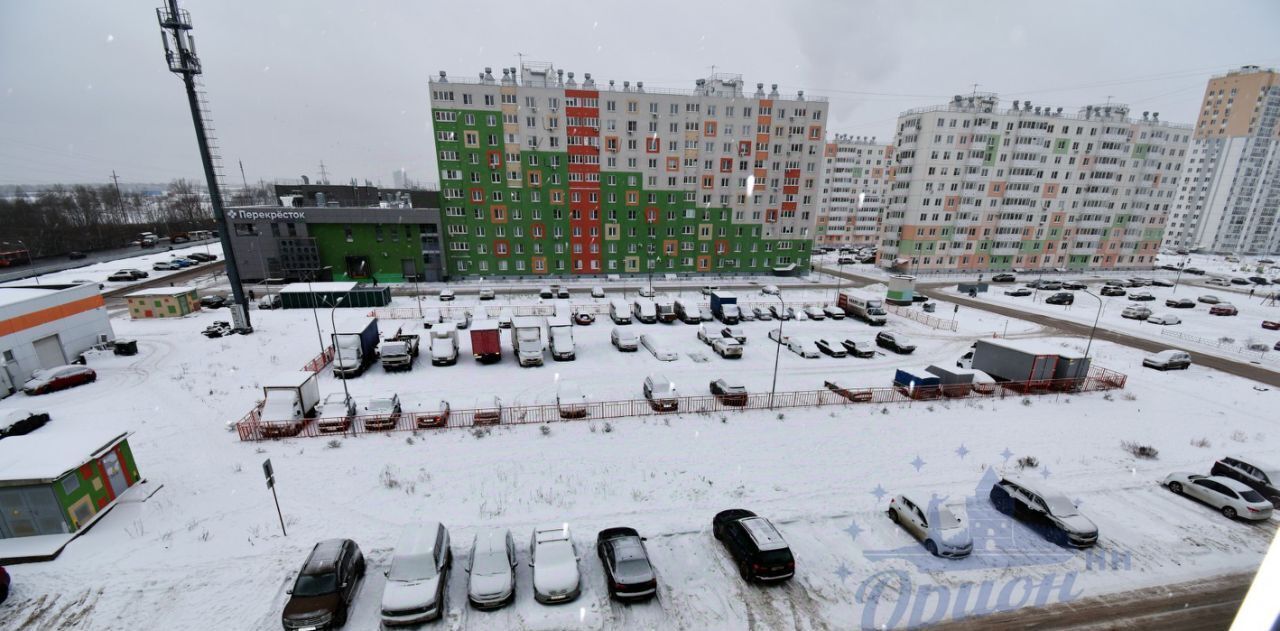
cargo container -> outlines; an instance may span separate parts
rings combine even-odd
[[[259,417],[263,436],[270,437],[293,436],[300,432],[307,419],[313,416],[320,398],[316,374],[310,371],[297,371],[279,375],[263,387],[264,402]]]
[[[932,399],[937,398],[942,395],[941,378],[924,368],[898,368],[892,384],[901,392],[914,399]]]
[[[474,359],[481,363],[493,363],[501,360],[501,337],[498,323],[493,320],[483,320],[473,322],[470,330],[471,346]]]
[[[966,397],[973,388],[974,373],[969,370],[954,368],[950,368],[934,364],[926,367],[926,371],[939,377],[943,395],[950,397]]]
[[[1076,390],[1088,376],[1091,365],[1091,359],[1065,349],[1058,354],[1058,360],[1054,372],[1054,388],[1064,390]]]
[[[1030,340],[1011,341],[1005,340],[979,340],[975,343],[971,367],[983,371],[999,382],[1011,382],[1025,388],[1046,387],[1054,378],[1061,348]]]

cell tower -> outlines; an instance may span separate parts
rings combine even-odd
[[[197,86],[196,77],[203,72],[196,52],[189,13],[178,8],[177,0],[168,0],[166,5],[156,9],[158,21],[161,28],[166,60],[170,71],[181,76],[185,85],[214,215],[219,227],[220,240],[223,248],[226,272],[231,286],[233,298],[232,315],[235,326],[245,332],[251,331],[249,311],[232,246],[231,231],[223,206],[221,184],[221,159],[217,152],[216,140],[209,135],[213,128],[208,126],[208,103]]]

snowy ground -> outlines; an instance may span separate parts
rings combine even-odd
[[[1130,374],[1127,390],[1109,394],[782,411],[553,424],[546,435],[537,426],[501,428],[480,437],[461,431],[241,444],[223,425],[252,406],[271,374],[297,369],[318,351],[310,311],[254,311],[255,334],[208,341],[198,334],[221,310],[175,320],[113,320],[118,335],[139,340],[138,357],[93,357],[98,383],[36,399],[19,396],[0,401],[0,411],[35,405],[49,409],[58,425],[120,424],[136,432],[131,441],[141,472],[158,491],[148,502],[120,505],[52,562],[12,567],[13,592],[0,609],[0,627],[64,629],[276,628],[291,578],[314,542],[326,537],[353,537],[372,563],[348,628],[375,628],[384,566],[401,526],[436,518],[452,529],[455,561],[445,628],[604,629],[850,628],[868,621],[903,628],[917,605],[928,621],[944,588],[957,611],[972,611],[978,590],[963,584],[991,582],[987,606],[1035,604],[1043,580],[1047,602],[1058,602],[1063,583],[1076,598],[1257,568],[1277,525],[1228,522],[1210,509],[1172,495],[1155,484],[1171,470],[1205,471],[1220,454],[1267,455],[1276,452],[1275,391],[1259,391],[1252,382],[1194,366],[1186,372],[1160,373],[1139,368],[1142,352],[1105,343],[1094,344],[1097,364]],[[698,342],[690,325],[631,325],[679,346],[680,360],[660,363],[643,351],[622,355],[607,344],[608,319],[577,329],[579,360],[519,370],[508,354],[499,365],[477,366],[464,351],[458,366],[435,368],[420,360],[413,372],[387,376],[378,368],[348,383],[358,397],[395,390],[406,398],[447,396],[456,403],[488,393],[521,402],[548,401],[558,372],[596,398],[638,397],[644,372],[660,369],[688,393],[703,392],[709,380],[728,374],[758,392],[770,385],[774,347],[764,335],[775,323],[746,323],[747,353],[741,361],[721,360]],[[481,614],[466,607],[464,566],[472,532],[487,525],[512,528],[524,562],[532,526],[568,522],[583,553],[584,595],[570,606],[546,607],[533,602],[527,565],[520,565],[517,603],[501,611]],[[1067,492],[1101,528],[1102,544],[1091,554],[1047,548],[1021,525],[990,521],[982,478],[1029,454],[1040,462],[1028,475]],[[782,350],[778,389],[813,389],[830,377],[871,385],[888,384],[895,366],[955,361],[973,339],[1004,328],[1007,319],[961,308],[958,333],[937,332],[893,315],[887,328],[912,335],[922,348],[910,358],[804,359]],[[767,588],[744,584],[708,529],[715,512],[738,506],[772,517],[797,556],[797,576],[788,586]],[[958,562],[930,563],[911,539],[884,517],[887,493],[943,498],[1003,549]],[[591,546],[599,528],[632,525],[645,535],[662,584],[658,602],[628,607],[609,604]],[[784,323],[784,332],[872,338],[878,329],[850,320]],[[281,537],[273,504],[259,472],[265,458],[273,461],[290,536]],[[889,592],[932,589],[932,601],[903,601],[904,616],[893,618],[894,601],[868,599],[890,577]],[[1158,447],[1160,460],[1134,460],[1119,444],[1127,439]],[[1039,327],[1013,319],[1009,335],[1037,336]],[[1113,569],[1098,569],[1098,555],[1117,561]],[[341,388],[325,374],[321,394]],[[1082,339],[1056,341],[1080,349]]]
[[[175,248],[171,251],[159,248],[155,250],[142,250],[145,254],[111,261],[91,264],[83,267],[39,275],[39,282],[45,284],[62,284],[78,282],[92,282],[104,284],[107,291],[125,287],[139,281],[120,282],[106,281],[107,277],[120,269],[133,268],[142,270],[149,273],[147,281],[173,274],[181,270],[165,271],[152,270],[152,265],[157,262],[165,261],[191,253],[199,252],[212,254],[222,258],[221,245],[215,241],[202,244]],[[19,285],[26,286],[35,283],[34,278],[2,283],[6,285]]]

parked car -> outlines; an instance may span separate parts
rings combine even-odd
[[[211,309],[215,309],[229,306],[230,302],[223,296],[214,294],[201,297],[199,303],[202,308]]]
[[[785,343],[789,350],[804,358],[820,358],[821,352],[815,342],[808,338],[800,336],[788,336]]]
[[[761,293],[765,295],[771,295],[775,296],[780,295],[780,289],[775,285],[770,284],[763,287],[762,286]]]
[[[23,392],[28,395],[41,395],[78,386],[96,381],[96,373],[93,369],[79,365],[63,365],[45,369],[35,370],[29,380],[24,383],[22,387]]]
[[[769,308],[769,313],[774,319],[786,321],[795,319],[796,315],[795,311],[792,308],[780,305],[771,305]]]
[[[1224,287],[1228,287],[1232,284],[1226,279],[1218,277],[1211,277],[1205,281],[1207,285],[1214,286]]]
[[[1195,307],[1196,302],[1188,298],[1180,298],[1174,299],[1173,298],[1165,300],[1165,306],[1169,308],[1184,309],[1190,309]]]
[[[613,327],[611,334],[611,344],[620,351],[627,352],[637,351],[639,347],[639,336],[630,329],[618,327]]]
[[[1060,545],[1082,548],[1095,545],[1099,534],[1097,526],[1080,512],[1074,503],[1057,491],[1032,485],[1027,481],[1004,475],[992,488],[989,495],[993,505],[1000,512],[1023,522],[1049,540]]]
[[[875,347],[870,341],[860,340],[846,339],[841,342],[847,353],[855,357],[862,358],[869,358],[874,357],[876,353]]]
[[[834,306],[823,307],[823,311],[827,318],[834,320],[840,320],[844,319],[846,314],[841,308]]]
[[[718,286],[710,285],[705,285],[701,287],[701,294],[704,296],[709,296],[713,293],[720,290]]]
[[[991,282],[996,283],[1009,283],[1016,282],[1016,275],[1008,273],[1000,273],[992,276]]]
[[[282,297],[278,294],[268,294],[258,299],[257,304],[259,310],[267,310],[278,309],[282,307]]]
[[[731,359],[741,358],[743,354],[743,345],[734,338],[716,337],[712,336],[710,344],[714,352],[722,358]]]
[[[1072,305],[1074,301],[1074,294],[1066,292],[1059,292],[1045,299],[1045,304],[1060,305]]]
[[[496,292],[491,288],[480,288],[478,291],[478,299],[484,301],[490,300],[494,300],[496,296]]]
[[[218,338],[231,335],[233,331],[229,322],[223,321],[216,321],[209,325],[202,331],[202,335],[208,338]]]
[[[1229,280],[1230,283],[1234,285],[1245,286],[1250,285],[1250,283],[1247,279],[1239,277],[1231,277]]]
[[[401,416],[401,404],[397,394],[392,394],[388,396],[375,396],[367,400],[360,410],[363,417],[365,431],[381,431],[394,429]]]
[[[593,286],[590,290],[590,296],[593,298],[605,298],[606,294],[605,290],[601,287],[597,286]]]
[[[1257,491],[1240,481],[1223,476],[1193,474],[1185,472],[1176,472],[1168,475],[1162,483],[1173,493],[1186,496],[1206,504],[1218,510],[1229,519],[1241,518],[1253,521],[1265,521],[1270,519],[1274,508],[1272,504]]]
[[[1071,290],[1069,291],[1083,290],[1087,289],[1087,285],[1085,283],[1076,281],[1064,281],[1060,284],[1063,290]]]
[[[282,613],[282,625],[285,630],[294,630],[337,628],[344,625],[366,570],[365,560],[357,544],[349,539],[329,539],[317,543],[305,561],[291,589]]]
[[[1153,279],[1150,285],[1161,287],[1174,287],[1175,285],[1174,281],[1171,281],[1167,279]]]
[[[645,539],[634,529],[626,527],[616,527],[603,530],[598,534],[596,549],[602,565],[607,589],[612,598],[622,601],[633,601],[644,600],[654,597],[657,592],[656,574],[653,569],[644,544]]]
[[[551,299],[555,297],[555,293],[553,292],[552,288],[548,286],[545,286],[539,289],[539,297],[545,299]]]
[[[722,339],[724,336],[717,336],[713,333],[709,333],[703,325],[700,325],[696,334],[697,339],[707,345],[711,345],[713,339]]]
[[[443,302],[446,301],[451,301],[455,300],[456,296],[454,290],[450,289],[441,289],[438,295],[438,299]]]
[[[543,604],[561,603],[573,601],[580,595],[581,588],[578,564],[579,557],[567,525],[535,528],[531,538],[529,563],[532,568],[532,581],[535,600]]]
[[[0,604],[2,604],[7,598],[10,588],[11,580],[9,575],[3,566],[0,566]]]
[[[1100,291],[1100,295],[1112,297],[1125,296],[1127,292],[1122,288],[1114,286],[1103,286]]]
[[[1206,272],[1202,269],[1194,267],[1188,267],[1183,269],[1183,273],[1193,275],[1204,275]]]
[[[1136,287],[1151,286],[1153,281],[1149,278],[1143,277],[1133,277],[1129,279],[1131,286]]]
[[[638,289],[637,293],[640,297],[649,298],[655,298],[655,290],[650,286],[643,286]]]
[[[674,411],[678,409],[679,400],[674,383],[663,375],[654,373],[646,376],[642,388],[644,398],[649,401],[652,408],[657,411]]]
[[[731,509],[718,513],[713,519],[713,535],[725,547],[744,580],[766,582],[789,580],[794,575],[795,567],[794,558],[785,540],[770,521],[746,509]]]
[[[557,383],[556,400],[557,410],[560,417],[565,419],[586,417],[588,413],[588,397],[576,383],[562,379]]]
[[[152,268],[155,271],[168,271],[180,269],[182,268],[180,266],[170,262],[162,261],[153,263]],[[116,278],[121,274],[118,272],[108,277],[108,280],[132,280],[132,278]]]
[[[709,383],[710,392],[721,404],[732,406],[745,406],[748,400],[748,393],[744,386],[735,383],[731,383],[724,379],[718,379]]]
[[[1134,286],[1129,281],[1121,279],[1111,279],[1104,281],[1104,287],[1110,286],[1111,287],[1120,287],[1122,288]]]
[[[745,344],[747,340],[745,333],[741,327],[735,326],[727,326],[721,329],[720,333],[722,337],[736,339],[740,344]]]
[[[471,605],[479,609],[493,609],[500,608],[514,601],[516,594],[516,575],[515,568],[517,561],[514,540],[509,530],[493,528],[486,528],[479,531],[474,537],[466,569],[468,576],[468,599]]]
[[[1246,459],[1235,457],[1224,457],[1215,462],[1211,470],[1211,475],[1226,477],[1239,481],[1260,494],[1272,504],[1274,508],[1280,508],[1280,469],[1272,465],[1262,463],[1252,458]]]
[[[1229,303],[1219,303],[1210,307],[1209,314],[1217,316],[1233,316],[1238,315],[1238,309]]]
[[[1258,276],[1251,276],[1247,277],[1248,281],[1257,285],[1269,285],[1270,283],[1268,279],[1264,277]]]
[[[855,259],[852,257],[846,256],[838,257],[837,262],[838,265],[855,264]]]
[[[804,314],[811,320],[816,321],[824,320],[826,316],[825,312],[822,308],[815,306],[810,306],[803,309]]]
[[[561,299],[569,299],[571,296],[569,289],[565,287],[558,287],[556,291],[556,298]]]
[[[194,260],[183,257],[177,257],[170,260],[171,263],[178,266],[180,268],[185,268],[194,266],[198,264],[198,262]]]
[[[1197,301],[1201,303],[1215,305],[1220,303],[1221,299],[1217,296],[1210,294],[1198,296]]]
[[[1280,330],[1280,321],[1268,321],[1264,320],[1261,324],[1261,328],[1268,330]]]
[[[1146,306],[1138,305],[1130,305],[1125,307],[1120,316],[1127,319],[1145,320],[1152,315],[1152,310]]]
[[[916,349],[916,345],[905,336],[899,333],[889,331],[885,331],[877,334],[875,339],[878,346],[891,350],[899,354],[910,354]]]
[[[1171,313],[1163,313],[1165,314],[1152,315],[1148,317],[1146,321],[1149,323],[1161,325],[1177,325],[1182,323],[1178,316]]]
[[[149,273],[145,271],[139,269],[133,268],[125,268],[117,271],[120,273],[126,273],[132,275],[134,279],[141,279],[149,277]]]
[[[483,396],[476,399],[472,420],[472,425],[482,426],[499,424],[502,422],[504,407],[502,399],[498,396]]]
[[[752,307],[751,312],[755,318],[761,321],[769,321],[773,319],[773,317],[769,309],[761,307]]]
[[[1159,352],[1143,358],[1142,366],[1164,371],[1167,370],[1184,369],[1188,369],[1192,362],[1190,354],[1184,351],[1170,349]]]
[[[429,408],[415,413],[415,425],[420,428],[443,427],[447,425],[451,412],[451,407],[448,401],[442,400],[433,408]]]
[[[79,251],[72,251],[68,253],[68,260],[79,260],[87,258],[87,254]]]
[[[1155,296],[1148,292],[1143,291],[1139,292],[1133,292],[1129,294],[1128,299],[1132,301],[1155,301]]]
[[[930,515],[916,503],[904,495],[900,495],[892,499],[887,512],[889,519],[900,526],[923,544],[925,548],[931,555],[949,558],[964,558],[971,554],[973,547],[972,538],[968,527],[964,526],[946,505],[940,505],[930,509]]]
[[[1023,297],[1032,295],[1033,291],[1024,287],[1005,291],[1004,294],[1008,296],[1017,297]]]
[[[10,437],[28,434],[46,425],[50,420],[50,415],[45,411],[11,410],[0,418],[0,439]]]
[[[201,262],[211,262],[217,260],[217,255],[198,252],[189,254],[185,257]]]
[[[381,601],[381,620],[384,626],[414,625],[442,618],[446,607],[447,578],[453,561],[448,530],[438,521],[409,525],[401,535],[392,554]]]
[[[324,433],[345,432],[349,431],[353,418],[357,412],[356,405],[354,399],[342,393],[331,393],[325,397],[316,409],[317,427],[320,432]]]
[[[655,358],[661,361],[676,361],[678,358],[678,353],[664,344],[660,339],[652,335],[646,334],[640,335],[640,345],[650,352]]]
[[[754,321],[757,319],[756,314],[750,309],[744,308],[740,309],[739,317],[741,321],[745,322]]]
[[[841,344],[829,342],[825,339],[818,339],[814,342],[819,351],[826,355],[833,357],[842,358],[847,356],[847,352]]]

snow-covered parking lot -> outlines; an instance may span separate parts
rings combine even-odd
[[[13,566],[14,591],[0,610],[0,626],[67,629],[276,628],[292,577],[316,540],[347,536],[358,542],[371,563],[347,628],[376,627],[383,569],[403,525],[435,519],[451,528],[454,557],[446,619],[448,628],[605,629],[852,628],[870,621],[895,627],[977,611],[1032,605],[1256,569],[1277,525],[1234,522],[1156,485],[1171,470],[1205,471],[1222,454],[1275,454],[1275,393],[1248,381],[1194,366],[1185,372],[1163,373],[1139,369],[1142,353],[1107,343],[1094,343],[1096,363],[1130,375],[1127,389],[1115,393],[733,413],[495,428],[487,433],[447,431],[241,443],[224,425],[251,408],[274,373],[296,370],[319,351],[310,311],[254,311],[255,334],[207,340],[198,331],[226,312],[207,312],[175,321],[113,319],[118,336],[140,340],[138,357],[93,356],[97,383],[35,399],[21,395],[0,401],[0,410],[37,406],[49,409],[57,426],[116,425],[136,432],[130,440],[142,474],[157,491],[147,502],[120,505],[51,562]],[[769,389],[775,347],[765,335],[777,322],[745,323],[748,345],[743,360],[722,360],[697,341],[692,325],[630,325],[680,349],[679,360],[661,363],[645,352],[620,354],[607,343],[611,323],[606,318],[576,330],[578,360],[517,369],[505,338],[503,362],[483,367],[470,359],[465,333],[459,365],[432,368],[423,356],[410,373],[386,374],[378,367],[347,383],[356,397],[387,393],[462,401],[493,393],[520,402],[549,402],[557,375],[576,382],[593,398],[637,398],[644,373],[661,370],[681,387],[701,392],[718,375],[736,378],[754,392]],[[887,386],[895,366],[954,361],[975,337],[1002,330],[1007,319],[961,308],[959,333],[935,331],[893,315],[886,329],[907,333],[921,346],[912,357],[806,359],[781,351],[778,390],[815,389],[831,378]],[[1086,552],[1050,548],[1023,526],[991,514],[984,485],[1028,455],[1039,462],[1022,475],[1065,491],[1102,530],[1099,548]],[[798,574],[786,587],[746,585],[709,529],[714,513],[729,508],[748,508],[773,519],[795,553]],[[472,533],[487,525],[511,528],[521,552],[516,604],[495,612],[477,612],[466,606],[464,567]],[[661,585],[657,602],[627,607],[609,604],[593,545],[597,530],[625,524],[645,534]],[[889,498],[901,493],[954,506],[982,544],[971,559],[939,563],[883,515]],[[534,525],[569,524],[582,554],[583,596],[568,606],[537,605],[530,594],[527,541]],[[871,339],[879,329],[849,321],[785,322],[785,333]],[[259,465],[271,458],[289,535],[283,537]],[[1122,440],[1156,447],[1158,460],[1137,459],[1121,447]],[[1040,335],[1038,326],[1013,320],[1009,335]],[[342,389],[326,372],[321,378],[321,394]],[[1047,341],[1081,350],[1084,340],[1064,338]]]

